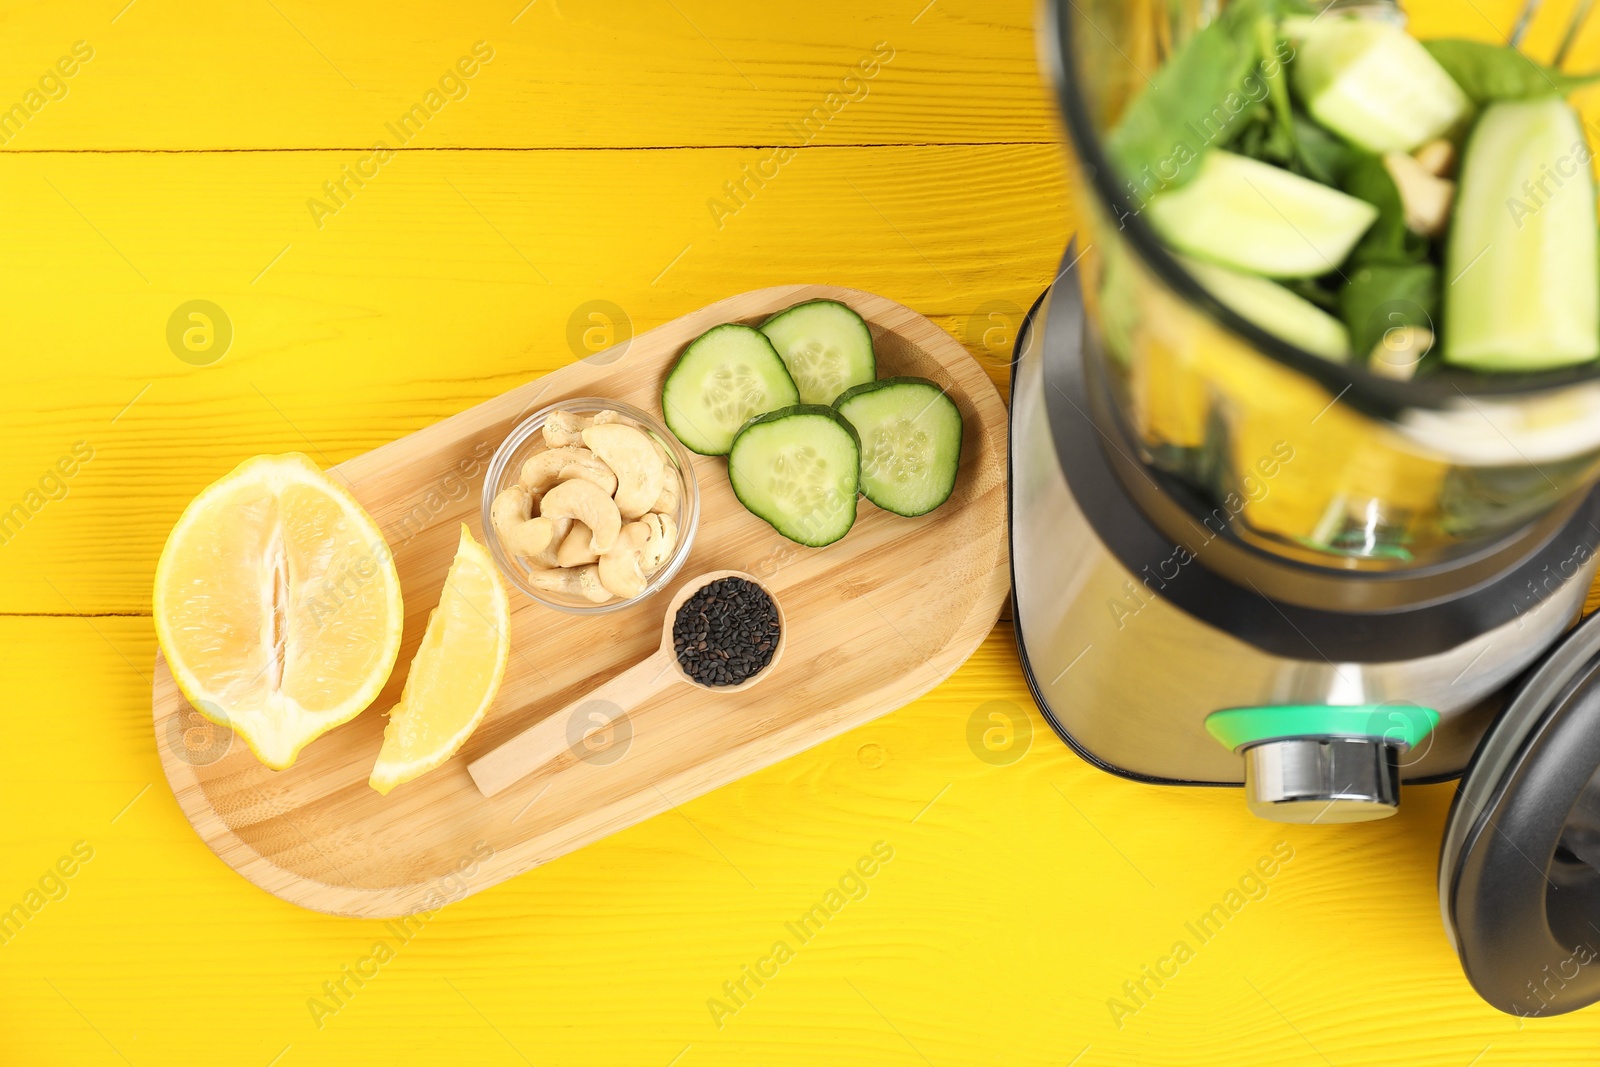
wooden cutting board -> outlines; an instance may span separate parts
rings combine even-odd
[[[229,731],[206,722],[186,703],[159,655],[153,687],[154,728],[162,764],[179,804],[204,841],[227,863],[255,884],[292,903],[335,914],[383,918],[428,910],[469,895],[896,709],[940,683],[970,655],[994,624],[1010,586],[1005,513],[1007,415],[993,384],[961,345],[921,315],[879,296],[831,286],[801,285],[761,289],[721,301],[333,468],[386,534],[395,556],[405,601],[405,637],[397,667],[374,707],[308,745],[290,769],[269,771]],[[694,458],[703,509],[691,556],[667,589],[629,610],[582,619],[541,606],[512,590],[512,655],[496,703],[461,752],[447,764],[383,797],[366,785],[386,720],[445,578],[463,520],[481,540],[480,499],[484,473],[494,449],[526,414],[566,397],[618,398],[658,415],[661,381],[685,344],[716,323],[759,320],[795,302],[820,297],[842,300],[871,325],[881,375],[916,374],[940,383],[959,406],[965,425],[960,472],[952,499],[930,515],[908,520],[879,510],[863,499],[854,529],[831,547],[811,550],[791,543],[739,506],[720,458]],[[659,644],[663,613],[677,587],[697,574],[725,567],[759,575],[784,605],[787,649],[771,678],[741,694],[713,694],[678,686],[587,743],[584,758],[485,800],[467,774],[466,764],[650,654]]]

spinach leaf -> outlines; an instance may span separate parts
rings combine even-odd
[[[1477,41],[1454,39],[1438,39],[1422,42],[1429,52],[1475,104],[1564,96],[1600,80],[1600,73],[1580,76],[1567,74],[1541,65],[1512,47]]]
[[[1349,332],[1355,358],[1365,360],[1389,329],[1417,325],[1434,331],[1439,302],[1437,267],[1428,260],[1430,241],[1406,229],[1402,202],[1397,188],[1379,156],[1361,154],[1350,166],[1342,184],[1346,192],[1377,206],[1379,216],[1351,253],[1338,294],[1338,311]]]
[[[1237,153],[1279,166],[1323,184],[1340,188],[1348,171],[1365,153],[1328,132],[1298,109],[1291,109],[1286,127],[1277,117],[1276,111],[1259,106],[1249,117],[1237,137],[1224,146]]]
[[[1414,325],[1435,331],[1439,300],[1437,267],[1428,262],[1401,265],[1381,263],[1347,270],[1347,280],[1338,293],[1340,315],[1350,332],[1352,347],[1356,360],[1365,360],[1389,329]]]
[[[1129,106],[1107,141],[1108,152],[1124,178],[1132,180],[1147,194],[1181,186],[1193,177],[1212,130],[1227,127],[1227,113],[1214,117],[1213,113],[1230,94],[1236,94],[1256,62],[1254,43],[1234,38],[1220,19],[1199,32],[1179,50]]]
[[[1284,167],[1293,167],[1296,156],[1292,133],[1286,133],[1272,109],[1259,105],[1245,117],[1237,136],[1221,145],[1236,153],[1261,161]]]
[[[1293,144],[1292,111],[1287,76],[1282,63],[1270,64],[1262,61],[1259,73],[1267,88],[1267,98],[1281,138],[1287,143]],[[1264,17],[1255,19],[1254,26],[1258,55],[1264,59],[1276,55],[1280,42],[1280,34],[1277,22],[1273,19]]]
[[[1345,192],[1376,206],[1379,212],[1378,218],[1352,251],[1350,264],[1357,267],[1376,264],[1405,265],[1417,263],[1426,258],[1429,250],[1428,240],[1411,232],[1405,225],[1404,208],[1398,189],[1380,157],[1362,154],[1348,167],[1342,186]]]
[[[1301,112],[1297,111],[1293,114],[1291,122],[1295,151],[1294,170],[1321,183],[1337,187],[1342,186],[1349,171],[1363,155],[1360,150],[1332,134]]]
[[[1280,279],[1283,286],[1309,302],[1329,312],[1338,312],[1338,296],[1328,289],[1320,279],[1298,278]]]
[[[1271,134],[1275,128],[1266,112],[1258,109],[1244,124],[1236,137],[1223,146],[1235,152],[1264,162],[1282,162],[1277,148],[1271,143]]]
[[[1271,81],[1283,79],[1283,66],[1291,54],[1280,38],[1276,24],[1282,12],[1304,10],[1303,0],[1234,0],[1214,20],[1181,45],[1126,109],[1106,141],[1109,153],[1118,170],[1144,197],[1188,183],[1207,147],[1236,138],[1258,104],[1272,95]],[[1268,41],[1273,51],[1262,52]]]

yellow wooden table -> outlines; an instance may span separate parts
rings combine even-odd
[[[163,782],[150,725],[150,577],[167,530],[193,493],[251,453],[296,450],[336,463],[728,293],[788,281],[828,281],[880,292],[933,316],[1003,379],[1011,328],[1052,273],[1074,219],[1053,107],[1035,72],[1030,5],[966,0],[749,4],[670,0],[324,5],[303,0],[18,2],[0,14],[0,120],[0,297],[6,338],[0,397],[0,667],[8,699],[0,748],[0,908],[25,907],[0,939],[0,1064],[679,1064],[1476,1065],[1594,1063],[1600,1014],[1521,1024],[1480,1004],[1465,982],[1439,922],[1433,872],[1451,786],[1411,789],[1399,818],[1367,827],[1287,828],[1250,819],[1236,792],[1147,788],[1093,771],[1053,738],[1031,705],[1004,623],[951,681],[898,713],[443,911],[415,933],[297,910],[224,868],[189,828]],[[1423,30],[1495,38],[1515,17],[1510,0],[1436,0],[1415,13]],[[788,927],[870,854],[878,871],[807,941]],[[1028,724],[993,750],[967,741],[997,711]],[[1224,928],[1203,942],[1186,925],[1221,900],[1242,902]],[[215,337],[180,337],[194,300],[216,305]],[[746,179],[779,146],[800,145],[764,183]],[[1188,950],[1174,975],[1145,978],[1182,941]],[[1262,857],[1277,857],[1269,880],[1248,878]],[[845,76],[875,57],[873,77]]]

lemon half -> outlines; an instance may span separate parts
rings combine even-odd
[[[302,453],[253,457],[201,492],[184,512],[166,542],[156,572],[152,607],[158,641],[179,687],[198,712],[233,729],[265,764],[278,770],[290,765],[307,742],[360,713],[378,697],[399,653],[403,620],[401,587],[389,547],[377,525],[352,497]]]

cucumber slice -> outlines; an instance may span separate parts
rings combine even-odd
[[[784,364],[766,335],[751,326],[734,323],[715,326],[687,345],[663,385],[661,403],[666,424],[685,446],[702,455],[727,455],[737,432],[750,417],[798,403],[800,395]]]
[[[1298,295],[1269,280],[1186,258],[1183,263],[1197,281],[1222,303],[1264,330],[1321,357],[1337,362],[1347,362],[1351,351],[1349,332],[1343,323]]]
[[[907,517],[923,515],[942,505],[953,492],[959,465],[963,425],[957,406],[935,383],[918,377],[896,377],[857,386],[840,395],[834,406],[856,430],[861,444],[861,490],[868,500],[884,510]]]
[[[1158,195],[1145,208],[1151,224],[1166,241],[1183,252],[1244,271],[1275,277],[1311,277],[1335,270],[1378,216],[1377,207],[1350,195],[1277,167],[1215,148],[1207,153],[1195,178],[1180,189]]]
[[[759,327],[773,344],[798,388],[801,403],[829,405],[848,387],[873,380],[877,374],[871,333],[861,316],[843,303],[830,300],[813,300],[793,306],[769,318]]]
[[[1472,102],[1421,42],[1396,25],[1375,18],[1339,17],[1314,20],[1305,27],[1291,70],[1292,85],[1312,117],[1347,140],[1374,153],[1397,151],[1407,153],[1447,132],[1471,112]]]
[[[1448,363],[1492,371],[1531,371],[1585,362],[1600,356],[1600,269],[1597,265],[1596,192],[1583,133],[1577,115],[1563,100],[1555,99],[1497,103],[1485,108],[1467,145],[1448,249],[1445,277],[1454,281],[1444,287],[1443,357]]]
[[[834,408],[818,405],[797,405],[754,417],[739,430],[729,453],[729,478],[735,493],[745,508],[774,527],[780,534],[804,546],[820,547],[841,539],[853,525],[859,488],[860,444],[855,430]]]

